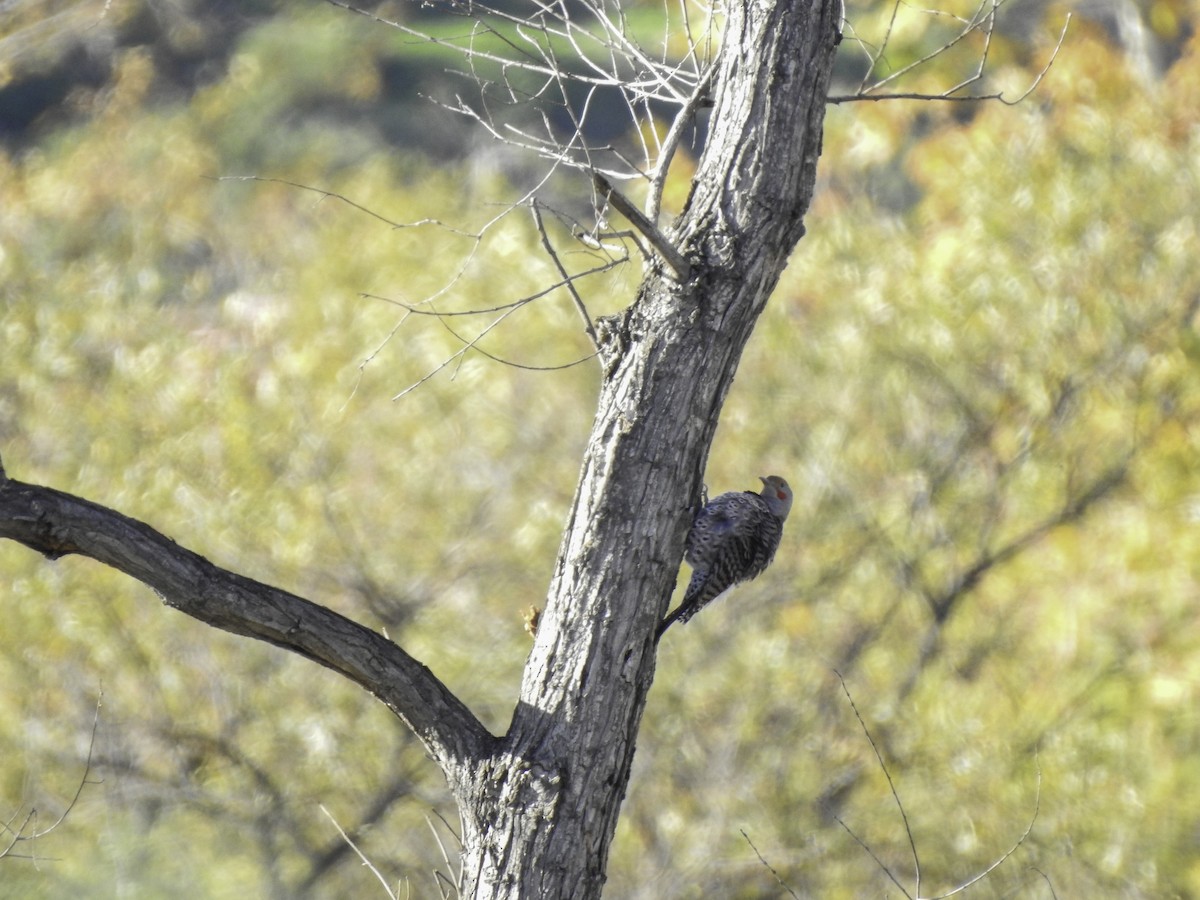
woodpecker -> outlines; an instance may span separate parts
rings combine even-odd
[[[782,477],[772,475],[764,478],[762,492],[733,492],[722,494],[704,506],[696,517],[686,538],[684,559],[692,566],[692,575],[681,604],[658,625],[656,642],[672,623],[687,621],[726,590],[739,582],[751,580],[764,571],[772,561],[781,539],[783,526],[792,506],[793,492]]]

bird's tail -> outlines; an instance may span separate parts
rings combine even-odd
[[[655,637],[656,644],[668,627],[677,621],[687,622],[703,604],[697,604],[697,598],[701,595],[705,579],[705,572],[701,570],[694,570],[683,599],[679,606],[662,620],[657,627]]]
[[[669,626],[682,617],[686,608],[681,605],[663,619],[657,627],[655,635],[655,643],[657,644]]]

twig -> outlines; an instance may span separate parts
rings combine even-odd
[[[1039,875],[1045,882],[1047,887],[1050,891],[1053,900],[1057,900],[1057,894],[1054,889],[1050,878],[1039,868],[1034,865],[1031,869]]]
[[[908,900],[915,900],[912,896],[896,877],[889,868],[875,853],[870,846],[851,829],[840,816],[835,813],[833,818],[859,845],[872,859],[877,865],[898,888]]]
[[[1003,0],[982,0],[970,19],[963,22],[963,29],[955,36],[942,45],[864,89],[863,93],[870,92],[900,78],[953,48],[975,31],[982,30],[985,36],[985,40],[989,39],[995,23],[995,11],[1003,4]],[[886,51],[887,42],[890,37],[891,25],[880,50],[880,54]],[[991,7],[990,11],[984,15],[983,11],[990,3]],[[893,23],[896,16],[893,11]],[[944,91],[947,95],[953,91]],[[986,48],[982,55],[986,56]]]
[[[559,273],[583,321],[585,330],[595,348],[600,351],[600,344],[587,308],[575,287],[573,277],[569,275],[556,252],[551,244],[541,216],[538,201],[535,199],[530,201],[530,208],[544,249],[551,259]]]
[[[773,866],[765,859],[744,829],[738,829],[743,837],[752,849],[760,861],[771,873],[779,885],[792,897],[799,900],[798,895],[793,891],[791,887],[784,882]]]
[[[574,281],[596,274],[600,274],[625,263],[627,258],[618,258],[582,271],[561,281],[550,284],[538,291],[515,300],[489,307],[474,308],[467,310],[449,310],[423,309],[416,305],[394,298],[368,292],[361,292],[359,296],[365,299],[376,300],[399,307],[414,315],[438,318],[450,318],[476,316],[495,313],[520,307],[546,296]],[[589,249],[601,249],[598,244]],[[575,236],[582,238],[582,233]]]
[[[1072,14],[1068,12],[1065,18],[1063,27],[1058,40],[1052,53],[1046,64],[1025,92],[1014,100],[1010,101],[1002,97],[997,97],[1000,101],[1008,105],[1014,105],[1023,101],[1038,87],[1056,59],[1065,39],[1071,19]]]
[[[242,181],[269,184],[277,184],[317,194],[323,199],[334,199],[395,229],[404,229],[431,226],[441,228],[448,232],[459,236],[478,239],[480,234],[466,232],[448,225],[437,219],[427,218],[408,223],[398,222],[388,218],[370,208],[355,201],[342,194],[286,179],[253,175],[214,176],[214,181]]]
[[[37,808],[32,807],[21,822],[14,829],[13,824],[19,812],[15,813],[12,817],[3,823],[3,830],[11,833],[11,839],[8,844],[0,850],[0,860],[12,855],[12,851],[19,842],[31,839],[23,834],[30,823],[36,820]]]
[[[461,837],[445,817],[438,809],[434,808],[432,812],[447,830],[455,839],[461,851],[463,846]]]
[[[646,208],[646,216],[652,222],[657,220],[661,207],[662,195],[670,165],[688,123],[707,94],[715,77],[716,66],[710,66],[683,107],[677,113],[666,136],[663,138],[649,186]]]
[[[902,802],[880,750],[869,730],[849,691],[844,678],[836,668],[833,672],[837,677],[852,709],[881,767],[901,816],[914,860],[915,876],[915,888],[912,895],[905,889],[887,865],[883,863],[868,844],[861,838],[835,813],[834,818],[838,823],[871,857],[892,882],[911,900],[945,900],[966,890],[981,881],[1011,857],[1024,843],[1031,833],[1040,812],[1040,799],[1042,780],[1040,765],[1035,754],[1037,781],[1034,810],[1029,824],[1011,847],[982,871],[945,893],[923,898],[920,890],[921,872],[920,863],[914,837]]]
[[[610,184],[600,172],[592,171],[593,182],[601,198],[608,201],[638,229],[666,263],[670,266],[680,281],[686,281],[691,276],[691,267],[679,252],[653,223],[649,221],[641,211]]]
[[[428,815],[426,815],[425,818],[427,824],[438,846],[444,863],[448,870],[453,871],[454,866],[453,866],[446,848]],[[460,870],[457,877],[461,881],[461,864],[460,866]],[[445,819],[438,814],[440,820],[445,824]],[[454,884],[457,885],[457,880]],[[442,896],[445,896],[444,891]],[[451,829],[452,835],[454,833]],[[439,875],[441,873],[435,873]]]
[[[872,736],[849,691],[844,678],[836,668],[834,672],[838,679],[852,709],[876,757],[888,783],[891,793],[900,813],[913,858],[916,882],[915,890],[918,897],[920,893],[920,861],[913,834],[902,802],[899,797],[898,792],[879,748]],[[896,881],[889,871],[889,877]]]
[[[964,891],[984,878],[1006,861],[1021,847],[1032,831],[1040,811],[1040,796],[1042,780],[1042,775],[1038,759],[1035,753],[1035,761],[1037,777],[1037,789],[1035,797],[1035,806],[1032,817],[1027,827],[1010,849],[985,869],[969,880],[948,892],[928,899],[931,900],[942,900]]]
[[[985,94],[959,95],[958,91],[982,79],[988,58],[997,11],[1007,0],[984,0],[971,18],[963,21],[965,26],[957,35],[933,51],[869,86],[867,80],[885,51],[891,36],[900,2],[893,9],[893,14],[878,53],[866,53],[870,64],[857,90],[850,95],[830,95],[825,102],[835,105],[853,102],[895,100],[909,100],[955,102],[975,102],[993,100],[1012,106],[1021,103],[1037,89],[1055,61],[1065,41],[1072,14],[1067,12],[1059,37],[1049,58],[1027,89],[1014,99],[1007,98],[1003,91]],[[984,43],[976,71],[969,77],[941,93],[907,92],[877,93],[878,89],[912,71],[951,49],[976,30],[983,34]],[[859,44],[865,48],[865,43],[859,39]],[[984,9],[989,3],[990,7],[985,14]]]
[[[84,787],[88,784],[98,784],[103,782],[89,781],[103,695],[102,690],[97,698],[84,771],[73,796],[59,817],[46,828],[25,833],[31,823],[36,822],[38,812],[36,808],[31,808],[19,825],[13,829],[12,824],[17,816],[17,812],[0,827],[0,831],[5,831],[11,833],[11,839],[6,846],[0,849],[0,859],[12,855],[16,858],[21,858],[22,854],[12,854],[12,850],[21,842],[30,841],[46,836],[57,829],[65,820],[80,800]],[[34,860],[40,857],[30,856]]]
[[[390,900],[399,900],[398,894],[391,888],[384,877],[375,866],[363,853],[355,843],[346,833],[324,804],[320,804],[319,808],[331,822],[341,837],[379,881]]]

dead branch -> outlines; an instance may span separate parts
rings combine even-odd
[[[914,861],[914,891],[910,894],[891,870],[862,838],[857,835],[838,815],[834,815],[835,820],[868,854],[887,876],[909,900],[944,900],[966,890],[984,879],[1015,854],[1030,835],[1039,815],[1042,780],[1040,765],[1036,767],[1036,790],[1033,814],[1026,828],[1009,849],[978,873],[948,892],[924,898],[921,893],[921,867],[915,840],[906,812],[888,767],[855,702],[841,673],[835,669],[834,673],[840,682],[842,689],[887,781],[894,801],[899,811]]]
[[[601,200],[609,202],[634,225],[674,272],[680,282],[688,281],[692,268],[661,231],[626,198],[618,191],[598,172],[593,171],[592,176],[594,184]]]
[[[779,885],[792,897],[799,900],[798,896],[795,892],[782,878],[774,867],[765,858],[751,839],[745,829],[738,829],[759,860],[762,865],[769,871]]]
[[[983,80],[988,62],[997,12],[1008,0],[984,0],[970,18],[952,17],[963,23],[960,31],[938,47],[896,71],[874,82],[870,81],[871,75],[885,55],[902,3],[897,0],[883,40],[877,52],[872,52],[861,38],[854,38],[867,56],[868,66],[858,87],[853,94],[830,95],[826,102],[835,105],[852,102],[894,100],[909,100],[955,102],[975,102],[993,100],[1012,106],[1021,103],[1037,89],[1055,61],[1063,45],[1071,20],[1071,13],[1066,14],[1063,26],[1050,56],[1026,89],[1017,98],[1008,98],[1003,91],[978,94],[960,94],[963,89]],[[881,92],[882,88],[927,65],[977,33],[983,42],[974,71],[956,84],[938,93],[914,92]],[[927,14],[944,16],[949,14],[936,10],[923,10]]]
[[[6,821],[0,824],[0,832],[8,835],[7,845],[0,847],[0,860],[10,856],[14,858],[35,858],[12,852],[19,844],[36,840],[47,836],[56,830],[63,823],[79,802],[86,785],[100,783],[89,778],[91,771],[103,694],[102,691],[97,698],[95,710],[83,772],[75,791],[67,805],[54,822],[39,831],[36,827],[38,810],[31,807],[20,823],[14,829],[13,824],[20,813],[16,812]],[[0,465],[0,484],[5,478],[2,465]]]
[[[88,557],[133,577],[153,589],[167,605],[217,628],[278,646],[330,668],[371,692],[408,724],[448,774],[482,756],[496,740],[462,702],[425,667],[384,636],[318,604],[219,567],[147,525],[108,508],[57,490],[4,478],[0,482],[0,538],[9,538],[54,560],[71,553]]]
[[[854,714],[871,748],[888,783],[891,794],[900,815],[913,859],[915,875],[915,894],[920,897],[921,866],[915,840],[905,809],[886,763],[879,748],[855,703],[842,674],[834,670]],[[884,865],[870,848],[839,817],[835,816],[840,825],[849,832],[882,868],[892,882],[911,900],[913,896],[908,893],[888,867]]]
[[[533,200],[530,205],[531,211],[544,249],[553,262],[573,300],[575,306],[583,321],[585,329],[594,347],[599,351],[600,345],[591,318],[585,305],[574,285],[572,277],[568,274],[552,244],[545,229],[537,201]]]

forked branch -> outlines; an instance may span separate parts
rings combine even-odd
[[[593,182],[601,200],[609,203],[631,222],[659,255],[671,268],[680,282],[687,281],[691,273],[690,265],[661,231],[627,198],[617,190],[599,172],[593,172]]]
[[[927,15],[954,17],[960,24],[960,30],[936,48],[885,76],[871,80],[885,57],[903,4],[901,0],[896,0],[884,37],[876,50],[872,50],[866,41],[860,38],[854,38],[865,54],[869,64],[854,94],[831,95],[826,101],[832,104],[867,101],[896,100],[911,100],[965,102],[995,100],[1008,105],[1015,105],[1025,100],[1041,83],[1055,61],[1063,45],[1071,20],[1071,14],[1067,13],[1061,30],[1050,56],[1025,90],[1013,99],[1001,91],[986,93],[961,93],[968,88],[982,81],[985,77],[998,12],[1007,0],[983,0],[969,18],[955,17],[937,10],[923,10]],[[914,91],[908,92],[887,91],[883,89],[924,67],[976,35],[982,42],[973,72],[952,86],[935,93]]]
[[[1036,772],[1037,780],[1033,813],[1027,826],[1011,847],[982,870],[945,893],[924,897],[921,892],[922,871],[915,838],[904,806],[883,755],[858,708],[841,673],[834,670],[859,725],[865,736],[888,783],[893,800],[899,812],[912,856],[914,869],[914,887],[910,894],[889,866],[885,864],[869,845],[839,816],[833,816],[839,825],[857,842],[908,900],[945,900],[962,892],[984,879],[1015,854],[1028,838],[1037,820],[1040,811],[1041,771],[1039,765]]]
[[[455,35],[442,24],[417,25],[382,18],[343,0],[327,0],[330,4],[368,17],[461,57],[465,68],[459,73],[472,86],[471,95],[433,101],[448,111],[468,118],[498,142],[542,158],[551,168],[603,173],[615,179],[644,179],[650,186],[644,213],[656,223],[668,168],[713,83],[719,16],[702,6],[700,17],[690,0],[671,0],[661,34],[641,34],[630,22],[621,3],[608,0],[548,0],[518,14],[499,4],[454,0],[438,6],[448,20],[462,19],[468,26]],[[613,98],[628,121],[625,135],[617,142],[596,135],[612,133]],[[679,16],[671,17],[669,8],[678,4]]]
[[[99,721],[102,696],[97,699],[84,770],[74,793],[67,805],[56,819],[49,825],[43,828],[37,828],[38,810],[32,807],[22,815],[20,809],[5,821],[0,823],[0,861],[7,857],[20,858],[34,855],[13,852],[19,845],[47,836],[60,827],[79,802],[86,785],[102,783],[90,778],[94,750]],[[2,466],[0,466],[0,480],[4,478]]]

